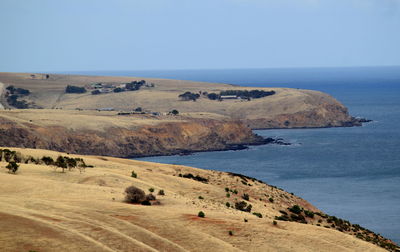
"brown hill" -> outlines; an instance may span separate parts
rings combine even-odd
[[[346,107],[327,94],[317,91],[283,88],[253,88],[222,84],[160,79],[143,78],[147,83],[154,84],[154,87],[144,86],[140,90],[134,91],[93,95],[89,92],[81,94],[65,94],[66,85],[88,87],[95,82],[117,86],[123,83],[141,80],[142,78],[124,77],[85,76],[50,74],[48,78],[45,74],[11,73],[0,73],[0,81],[7,86],[12,85],[16,87],[30,90],[31,94],[22,98],[32,107],[93,110],[100,108],[113,108],[117,110],[128,111],[140,106],[147,110],[159,112],[167,112],[176,109],[182,113],[202,113],[206,112],[221,116],[243,121],[252,128],[280,128],[348,126],[359,125],[359,122],[349,115]],[[209,99],[202,94],[196,102],[190,101],[182,101],[177,97],[181,94],[188,91],[198,94],[211,93],[218,93],[224,90],[251,90],[256,89],[267,91],[276,91],[274,95],[249,100],[237,99],[219,101]]]
[[[304,200],[281,190],[256,180],[238,175],[174,165],[168,165],[99,156],[71,156],[83,158],[86,163],[95,166],[82,173],[74,169],[63,173],[38,161],[43,155],[55,158],[62,153],[42,150],[22,149],[12,149],[21,152],[22,161],[29,160],[27,164],[23,163],[15,175],[6,173],[5,162],[0,162],[0,227],[0,244],[3,251],[175,251],[364,251],[384,251],[382,249],[361,239],[378,239],[373,235],[353,225],[347,225],[350,231],[337,229],[322,212]],[[148,192],[148,188],[155,188],[155,195],[161,188],[165,192],[164,196],[157,195],[158,203],[151,206],[124,203],[124,189],[131,184]],[[292,215],[288,208],[298,205],[301,209],[305,224],[295,222],[279,221],[274,225],[275,216],[280,216],[283,210]],[[233,205],[242,200],[252,205],[252,213],[237,210],[227,206],[226,201]],[[207,180],[207,184],[185,177],[189,173]],[[315,213],[312,218],[304,215],[306,210]],[[199,211],[205,212],[205,219],[197,216]],[[255,216],[253,212],[262,213],[262,218]],[[137,178],[130,177],[133,170],[137,174]],[[248,194],[247,201],[242,198],[244,194]],[[379,236],[380,241],[387,241]],[[231,194],[227,198],[227,191]]]

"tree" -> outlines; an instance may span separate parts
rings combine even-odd
[[[68,169],[68,165],[67,162],[64,157],[60,156],[59,155],[55,163],[56,166],[62,168],[62,172],[64,172],[67,167]]]
[[[13,162],[9,162],[9,164],[5,167],[10,171],[8,172],[13,172],[11,173],[15,174],[19,167],[19,166],[16,162],[12,161]]]
[[[66,88],[65,92],[68,93],[85,93],[86,91],[87,90],[83,87],[80,87],[76,86],[68,85]]]
[[[170,112],[170,113],[174,115],[178,115],[179,113],[179,111],[175,109]]]

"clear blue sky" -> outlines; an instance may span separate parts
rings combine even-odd
[[[289,67],[369,66],[400,65],[400,0],[0,0],[0,71],[52,71],[182,69],[249,68]]]

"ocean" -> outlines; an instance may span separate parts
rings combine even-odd
[[[242,151],[208,152],[197,153],[187,156],[167,156],[139,158],[143,160],[164,163],[185,165],[208,169],[240,173],[259,179],[293,193],[307,200],[326,213],[351,221],[383,235],[400,244],[400,67],[362,67],[358,68],[310,68],[276,69],[238,69],[216,70],[111,71],[91,72],[68,72],[75,74],[152,77],[226,83],[260,87],[286,87],[319,90],[330,94],[348,107],[351,115],[374,120],[361,127],[341,128],[272,130],[257,130],[256,133],[266,137],[282,137],[285,141],[294,143],[290,146],[270,145],[254,146]]]

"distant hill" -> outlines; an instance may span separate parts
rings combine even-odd
[[[348,114],[347,108],[330,96],[321,92],[306,90],[283,88],[254,88],[223,84],[174,80],[125,77],[86,76],[70,75],[48,74],[13,73],[0,73],[0,81],[6,85],[29,90],[30,94],[21,98],[32,108],[52,108],[93,110],[103,108],[112,108],[119,111],[131,111],[138,107],[150,111],[165,113],[175,109],[182,113],[210,113],[220,117],[230,118],[240,120],[252,128],[286,128],[319,127],[334,127],[360,125],[360,123]],[[226,90],[247,91],[256,90],[273,91],[276,93],[261,98],[239,99],[209,99],[207,94],[230,93]],[[131,84],[132,91],[120,92],[119,85],[134,82],[139,82],[143,80],[150,85],[142,85],[137,91],[135,85]],[[105,88],[105,93],[93,95],[90,88],[97,83],[109,84],[113,88]],[[86,87],[88,92],[78,93],[65,93],[68,85],[79,87]],[[178,96],[188,92],[199,96],[193,102],[189,95],[186,101]]]

